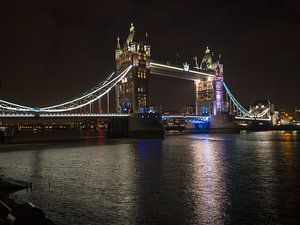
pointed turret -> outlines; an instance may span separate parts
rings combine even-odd
[[[145,35],[144,48],[146,53],[149,58],[151,53],[150,50],[151,49],[148,39],[148,32],[146,32]]]
[[[212,68],[212,54],[209,48],[207,47],[205,51],[205,54],[200,65],[200,69],[205,70],[211,70]]]
[[[117,43],[116,50],[121,50],[120,41],[119,35],[117,38]]]
[[[145,47],[143,39],[142,41],[141,39],[138,49],[139,52],[144,53],[145,51]]]
[[[115,59],[118,65],[119,62],[119,59],[122,54],[122,52],[120,44],[120,39],[118,35],[117,40],[117,44],[115,52]]]
[[[196,56],[194,56],[193,59],[195,63],[194,69],[195,68],[196,69],[200,69],[198,62],[198,57]]]
[[[128,46],[134,41],[135,31],[135,29],[133,23],[131,23],[131,26],[129,31],[131,31],[129,33],[126,41]]]
[[[221,59],[222,57],[220,53],[218,56],[218,60],[216,60],[220,63],[222,63]]]
[[[146,46],[148,43],[148,32],[146,32],[145,35],[145,41],[144,42]]]
[[[128,35],[124,42],[124,44],[120,50],[118,50],[119,46],[119,39],[117,43],[116,56],[116,67],[119,71],[123,68],[127,67],[130,64],[132,68],[123,80],[123,82],[119,82],[116,86],[116,105],[116,112],[126,112],[130,111],[135,113],[143,111],[143,112],[148,108],[150,104],[149,97],[149,88],[150,66],[150,46],[145,37],[138,39],[134,25],[131,23]]]

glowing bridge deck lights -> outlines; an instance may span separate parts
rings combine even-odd
[[[116,85],[126,79],[126,75],[131,71],[133,65],[130,65],[118,73],[112,73],[104,81],[81,96],[69,101],[59,104],[51,106],[39,108],[37,107],[31,107],[9,102],[4,100],[0,100],[0,117],[77,117],[125,117],[129,114],[94,114],[88,113],[82,114],[70,112],[73,110],[79,109],[91,104],[110,92]],[[229,103],[234,108],[232,112],[237,120],[252,120],[271,121],[270,111],[270,107],[264,106],[262,111],[252,110],[254,109],[247,110],[238,102],[224,82],[222,82],[225,92],[229,98]],[[197,83],[203,76],[210,80],[214,80],[215,75],[192,70],[187,71],[183,68],[159,63],[151,61],[150,66],[151,68],[166,69],[166,72],[169,68],[171,72],[181,71],[180,75],[175,75],[172,77],[191,80]],[[179,118],[183,118],[191,122],[206,122],[210,121],[210,117],[204,116],[197,116],[163,115],[162,119],[170,118],[174,117]],[[160,75],[169,76],[165,74],[158,74]]]
[[[132,64],[125,69],[114,77],[115,73],[113,73],[106,79],[104,83],[99,85],[99,87],[93,88],[90,92],[72,100],[57,105],[46,107],[41,108],[31,107],[24,106],[6,101],[0,99],[0,110],[21,112],[50,113],[55,113],[71,111],[77,109],[81,108],[94,102],[99,99],[106,94],[111,91],[111,89],[125,77],[131,69]]]
[[[44,118],[63,117],[129,117],[129,114],[113,113],[90,113],[86,114],[76,113],[43,113],[39,114],[29,113],[22,114],[24,113],[6,113],[4,114],[0,114],[0,118],[3,117],[7,118],[12,117],[10,118],[19,117],[25,118],[38,117]]]
[[[164,70],[168,69],[167,70],[183,73],[185,74],[183,75],[173,75],[172,77],[188,80],[197,81],[201,80],[200,79],[200,77],[206,77],[210,79],[212,79],[216,76],[213,74],[211,74],[203,72],[193,70],[185,68],[178,67],[164,64],[152,61],[151,63],[150,61],[150,67],[151,73],[163,76],[169,76],[167,75],[155,70],[163,69]]]

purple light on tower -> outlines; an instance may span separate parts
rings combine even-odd
[[[214,111],[214,115],[215,115],[223,111],[224,111],[224,107],[223,90],[223,69],[222,65],[217,62],[217,64],[215,70],[216,77],[215,80],[215,98]]]

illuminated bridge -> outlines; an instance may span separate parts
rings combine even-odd
[[[228,115],[235,120],[252,121],[265,121],[270,122],[272,114],[270,104],[258,108],[254,107],[247,109],[242,106],[231,92],[224,81],[223,72],[223,65],[218,57],[215,61],[208,47],[202,60],[199,64],[195,57],[195,65],[192,69],[187,62],[180,66],[162,62],[151,59],[151,48],[148,42],[146,34],[144,40],[136,41],[135,29],[132,24],[128,36],[122,47],[118,38],[115,53],[116,71],[106,76],[107,78],[80,96],[59,104],[43,107],[36,107],[28,106],[4,100],[0,100],[0,120],[11,118],[88,118],[107,118],[128,117],[129,115],[141,113],[152,113],[156,112],[155,107],[150,105],[149,96],[150,96],[149,83],[150,76],[162,76],[187,80],[194,82],[195,88],[195,106],[191,116],[207,118],[213,119],[221,116]],[[113,114],[109,112],[109,94],[114,91],[115,101],[115,109]],[[106,102],[106,114],[101,109],[101,103]]]

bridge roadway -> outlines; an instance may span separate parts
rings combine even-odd
[[[56,119],[60,121],[63,119],[67,121],[70,120],[75,121],[73,120],[92,119],[98,119],[98,120],[118,118],[125,118],[130,116],[129,114],[113,113],[88,113],[84,114],[80,113],[44,113],[40,114],[30,113],[6,113],[4,114],[0,114],[0,121],[4,122],[5,121],[22,120],[31,118],[31,121],[34,117],[36,122],[39,119],[45,121],[48,119],[52,121]],[[163,118],[173,118],[171,117],[190,119],[201,120],[206,121],[210,120],[210,116],[190,115],[162,115]],[[235,116],[235,120],[242,121],[271,121],[271,118],[244,117],[242,116]]]
[[[118,120],[123,121],[123,120],[127,121],[129,116],[128,114],[119,114],[115,113],[105,114],[100,114],[92,113],[88,114],[70,113],[55,113],[49,114],[51,113],[45,114],[23,113],[9,113],[11,114],[5,113],[7,114],[0,114],[0,125],[14,125],[20,123],[32,124],[45,123],[68,123],[84,121],[90,120],[93,121],[116,121]]]
[[[28,117],[26,118],[35,117],[43,117],[47,118],[47,117],[51,118],[53,117],[57,118],[62,117],[88,117],[93,118],[91,117],[99,118],[97,117],[105,118],[122,117],[126,117],[130,116],[128,114],[114,113],[84,113],[86,114],[80,113],[44,113],[40,114],[30,113],[2,113],[4,114],[0,114],[0,118],[11,118]]]
[[[161,62],[155,60],[151,60],[150,65],[150,73],[156,75],[164,76],[173,78],[182,79],[186,80],[197,81],[210,78],[214,78],[216,76],[215,75],[199,71],[189,69],[185,69],[181,67],[170,65],[165,64]]]
[[[272,119],[270,118],[272,117],[266,118],[250,117],[236,116],[235,116],[235,120],[240,121],[260,121],[265,122],[263,121],[267,122],[271,122]]]

